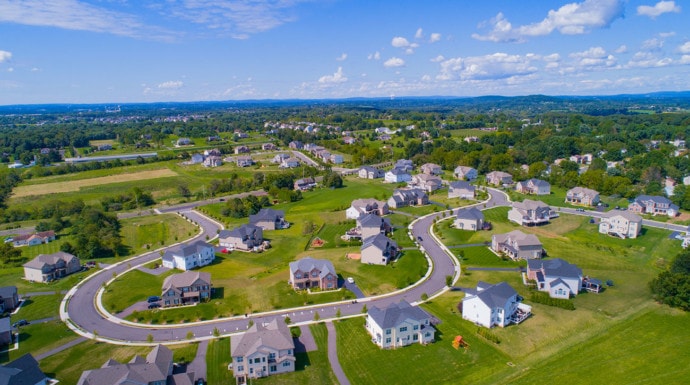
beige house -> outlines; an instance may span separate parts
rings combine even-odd
[[[253,225],[257,226],[265,230],[269,230],[286,229],[291,225],[285,221],[285,214],[283,210],[276,210],[268,208],[263,208],[256,214],[249,216],[249,223]]]
[[[532,234],[526,234],[518,230],[513,231],[505,234],[496,234],[492,236],[492,242],[491,247],[493,251],[500,254],[504,254],[514,260],[523,259],[527,260],[532,259],[537,259],[542,257],[544,253],[543,246],[536,236]]]
[[[508,219],[513,222],[524,226],[539,225],[548,223],[552,217],[557,216],[552,211],[550,207],[543,202],[525,199],[523,202],[513,202],[512,207],[508,214]]]
[[[461,180],[472,181],[476,179],[478,175],[478,174],[477,170],[471,167],[465,166],[459,166],[454,169],[454,174],[455,178]]]
[[[62,251],[51,254],[41,254],[23,265],[24,269],[25,279],[34,282],[49,282],[79,271],[81,270],[81,264],[79,258],[71,254]]]
[[[425,205],[429,203],[428,197],[426,193],[422,190],[417,188],[408,188],[404,189],[398,189],[394,190],[392,197],[387,201],[388,205],[392,208],[397,208],[409,206],[416,206]]]
[[[364,239],[361,249],[361,263],[369,264],[386,265],[389,261],[397,256],[399,249],[396,242],[382,234],[380,234]]]
[[[429,193],[437,190],[442,187],[442,181],[440,177],[431,174],[422,173],[413,176],[410,184]]]
[[[420,171],[425,174],[434,175],[439,175],[443,173],[442,168],[441,166],[436,164],[430,163],[425,163],[427,164],[423,164],[420,168]]]
[[[177,384],[191,384],[194,379],[194,372],[187,373],[173,374],[173,354],[170,349],[162,345],[157,345],[145,358],[136,354],[128,363],[123,364],[111,358],[103,364],[100,368],[91,370],[84,371],[78,381],[76,385],[106,385],[139,384],[154,385]]]
[[[366,199],[357,199],[353,200],[350,207],[346,211],[346,218],[351,219],[357,219],[367,214],[373,213],[380,216],[385,215],[389,213],[389,208],[388,203],[384,201],[380,201],[372,198]]]
[[[475,187],[466,181],[455,181],[450,183],[448,193],[448,198],[473,199],[474,199],[475,195]]]
[[[301,290],[313,288],[317,288],[323,290],[332,290],[338,288],[338,278],[334,267],[331,261],[314,259],[310,257],[306,257],[296,261],[290,262],[289,266],[290,270],[290,278],[289,282],[294,290]]]
[[[566,195],[565,202],[576,205],[595,206],[600,200],[599,193],[595,190],[577,186],[567,191]]]
[[[526,194],[539,195],[550,195],[550,185],[548,182],[538,179],[533,178],[525,181],[521,181],[516,183],[516,191],[520,193]]]
[[[484,216],[482,212],[473,206],[472,208],[468,208],[459,210],[456,217],[454,221],[454,227],[458,229],[465,230],[473,231],[482,230],[484,226]]]
[[[185,305],[208,301],[211,295],[211,285],[210,273],[195,271],[186,271],[186,272],[169,276],[163,281],[161,299],[164,307]]]
[[[250,378],[259,378],[271,375],[295,371],[295,345],[287,325],[282,319],[274,319],[267,324],[256,323],[240,336],[232,336],[231,344],[232,368],[237,384],[246,384]]]
[[[639,216],[631,212],[623,210],[612,210],[602,214],[599,226],[599,232],[603,234],[607,234],[625,239],[626,238],[636,238],[640,233],[642,225],[642,218]]]
[[[261,246],[263,242],[263,231],[261,227],[249,224],[245,224],[233,230],[222,230],[219,234],[219,245],[233,250],[251,251]]]
[[[512,175],[505,172],[499,171],[494,171],[486,174],[486,179],[487,183],[496,186],[508,185],[513,184]]]

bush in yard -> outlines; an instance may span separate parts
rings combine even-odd
[[[573,302],[567,299],[551,298],[548,293],[544,292],[531,292],[530,295],[530,301],[550,306],[561,308],[567,310],[576,310]]]
[[[487,340],[496,344],[500,344],[500,339],[493,333],[488,329],[480,327],[477,330],[477,334],[481,336]]]
[[[291,336],[294,338],[299,338],[301,335],[301,329],[298,327],[291,327],[290,330]]]

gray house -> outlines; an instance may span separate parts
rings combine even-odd
[[[163,307],[183,305],[198,303],[204,301],[209,301],[211,293],[211,282],[210,273],[194,271],[186,271],[186,272],[169,276],[163,281],[161,298],[163,303]]]
[[[222,230],[219,234],[219,245],[234,250],[251,251],[261,246],[263,242],[263,231],[261,227],[250,224],[243,224],[243,225],[232,230]]]
[[[81,267],[80,259],[71,254],[60,251],[52,254],[41,254],[23,265],[26,280],[34,282],[49,282],[79,271]]]
[[[366,323],[366,329],[372,337],[372,342],[383,348],[392,348],[410,345],[415,343],[426,344],[434,341],[435,335],[435,329],[431,324],[432,316],[428,313],[419,307],[414,307],[404,300],[402,300],[398,303],[394,303],[383,309],[374,306],[367,312]]]
[[[397,256],[399,249],[397,243],[389,238],[382,234],[378,234],[365,239],[361,248],[361,263],[371,264],[386,265],[389,261]]]
[[[19,299],[16,286],[5,286],[0,288],[0,313],[7,311],[11,311],[15,309],[19,306]]]
[[[260,227],[264,230],[272,230],[288,228],[290,224],[285,221],[285,215],[284,211],[280,210],[276,210],[268,208],[263,208],[256,214],[249,216],[249,223],[256,226]]]
[[[557,216],[548,205],[540,201],[536,201],[526,199],[522,202],[513,202],[512,207],[508,214],[508,219],[513,222],[524,226],[539,225],[548,223],[552,217]]]
[[[0,318],[0,345],[8,345],[12,343],[12,327],[10,321],[10,317]]]
[[[411,206],[425,205],[429,203],[428,197],[425,191],[417,188],[408,188],[406,189],[398,189],[394,190],[393,195],[388,201],[388,206],[392,208],[398,208],[402,207]]]
[[[448,198],[474,199],[475,195],[475,187],[468,182],[464,181],[455,181],[450,183],[448,193]]]
[[[361,238],[364,239],[380,234],[384,234],[388,233],[392,231],[392,227],[389,219],[387,218],[380,217],[374,214],[367,214],[357,219],[357,227],[361,234]]]
[[[484,225],[484,216],[482,212],[473,206],[472,208],[468,208],[459,210],[456,217],[454,221],[454,227],[462,230],[466,230],[475,231],[483,229]]]
[[[0,367],[0,384],[5,385],[46,385],[48,382],[48,377],[42,372],[36,359],[29,353],[28,353]]]
[[[231,352],[233,371],[237,384],[246,384],[250,378],[255,378],[295,371],[295,345],[287,325],[283,320],[274,319],[267,324],[256,323],[240,336],[232,336],[231,341]]]
[[[526,234],[518,230],[513,231],[505,234],[496,234],[492,236],[492,250],[497,253],[501,253],[505,254],[514,260],[523,259],[527,260],[532,259],[538,259],[542,257],[544,253],[543,246],[536,236],[532,234]]]

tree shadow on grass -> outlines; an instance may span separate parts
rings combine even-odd
[[[296,371],[301,371],[308,367],[311,363],[309,357],[307,353],[296,353],[295,356],[296,357],[295,368]]]
[[[213,287],[212,290],[211,297],[212,301],[214,299],[223,299],[224,297],[224,288],[222,287]]]

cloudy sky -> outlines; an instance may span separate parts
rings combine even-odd
[[[129,102],[414,96],[546,95],[590,95],[690,90],[690,4],[680,1],[636,0],[525,1],[507,0],[476,1],[351,0],[0,0],[0,104],[49,103],[125,103]]]

